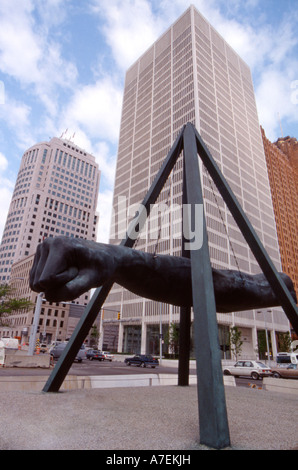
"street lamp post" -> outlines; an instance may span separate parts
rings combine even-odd
[[[24,277],[20,277],[16,276],[18,277],[11,277],[9,280],[9,284],[10,284],[14,281],[21,280],[25,280],[25,278]],[[20,345],[22,341],[23,330],[22,329],[20,340]],[[12,330],[10,334],[12,337]]]
[[[264,311],[257,311],[257,313],[263,313],[264,318],[265,330],[266,344],[267,350],[268,364],[270,367],[270,351],[269,347],[268,332],[266,318]]]
[[[36,344],[36,337],[39,320],[41,309],[44,293],[42,292],[38,294],[35,308],[34,315],[33,323],[31,331],[29,343],[28,354],[30,356],[34,354],[34,352]]]
[[[100,351],[102,351],[103,343],[103,325],[104,309],[101,309],[100,312],[99,332],[99,339],[98,344],[97,346]]]
[[[162,322],[162,305],[160,302],[160,321],[159,342],[160,358],[159,360],[161,365],[162,361],[162,353],[163,339]]]

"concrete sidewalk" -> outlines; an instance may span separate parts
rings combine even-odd
[[[186,387],[170,386],[70,390],[57,393],[48,393],[25,391],[0,392],[0,411],[2,431],[0,435],[0,450],[92,450],[203,450],[207,448],[199,444],[197,389],[196,384]],[[249,388],[225,386],[231,443],[231,449],[255,450],[259,449],[270,450],[298,449],[298,399],[296,395]]]

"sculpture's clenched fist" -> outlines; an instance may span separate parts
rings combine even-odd
[[[30,274],[30,286],[32,290],[45,293],[45,297],[50,301],[60,301],[73,300],[91,288],[96,287],[104,283],[107,279],[111,279],[113,275],[114,264],[113,255],[109,251],[108,246],[99,244],[93,242],[80,239],[74,239],[63,237],[49,238],[38,246],[33,265]]]

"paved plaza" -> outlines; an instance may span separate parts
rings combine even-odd
[[[58,393],[49,393],[24,391],[0,392],[0,409],[2,432],[0,438],[0,450],[131,450],[207,450],[199,442],[197,391],[196,385],[181,387],[171,386],[92,389],[62,391]],[[230,450],[287,450],[298,449],[298,395],[280,393],[250,388],[225,386],[231,443]]]

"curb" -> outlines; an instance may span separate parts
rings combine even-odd
[[[95,376],[83,376],[67,375],[60,389],[61,391],[70,390],[95,389],[100,388],[139,387],[158,386],[177,385],[178,381],[178,374],[137,374],[135,375],[123,375]],[[49,376],[8,376],[6,377],[0,377],[0,392],[19,391],[41,392]],[[234,377],[224,377],[224,385],[236,386]],[[197,383],[197,379],[196,375],[189,375],[189,385],[193,385]]]

